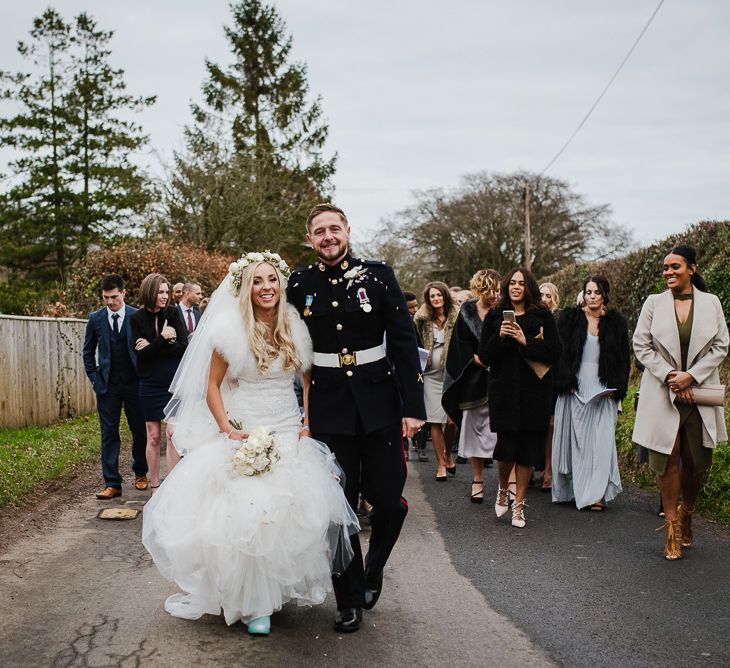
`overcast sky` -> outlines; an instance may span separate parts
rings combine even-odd
[[[609,79],[657,5],[659,0],[455,0],[451,3],[431,0],[348,2],[337,0],[278,0],[275,4],[294,38],[294,59],[307,63],[312,93],[320,94],[330,128],[329,151],[339,153],[335,198],[348,214],[355,233],[374,228],[380,219],[409,204],[412,190],[456,186],[463,174],[481,170],[504,172],[525,169],[540,172],[567,139]],[[593,204],[610,203],[616,222],[630,226],[643,244],[703,219],[730,219],[730,3],[725,0],[667,0],[621,74],[579,135],[547,174],[567,180]],[[189,120],[189,101],[198,100],[205,56],[224,65],[231,61],[221,27],[230,20],[225,0],[60,0],[52,5],[68,19],[86,9],[104,28],[116,31],[112,44],[114,64],[124,68],[131,93],[158,95],[158,103],[138,116],[157,154],[167,158],[181,143],[182,128]],[[0,68],[13,70],[22,65],[14,47],[49,3],[26,0],[4,4],[0,36]]]

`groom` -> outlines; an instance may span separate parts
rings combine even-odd
[[[354,557],[347,570],[333,579],[338,611],[334,628],[340,632],[357,632],[362,620],[362,609],[374,608],[382,589],[384,567],[397,539],[409,507],[401,495],[407,475],[402,446],[403,437],[411,437],[423,426],[425,415],[422,377],[415,334],[404,297],[392,269],[383,262],[355,259],[349,252],[350,226],[343,211],[329,203],[314,206],[306,221],[307,237],[320,261],[293,273],[288,282],[288,300],[297,308],[308,327],[315,351],[309,395],[308,424],[313,438],[328,444],[346,475],[345,494],[351,506],[356,509],[361,491],[372,505],[370,546],[364,564],[358,535],[351,536]]]

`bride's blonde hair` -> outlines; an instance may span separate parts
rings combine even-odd
[[[285,291],[287,282],[278,267],[266,261],[249,264],[241,270],[241,281],[239,301],[244,323],[244,329],[259,372],[263,375],[267,370],[272,362],[281,354],[283,358],[283,369],[298,371],[302,364],[297,355],[295,342],[290,327],[286,309]],[[271,327],[266,323],[256,319],[251,298],[255,271],[262,264],[268,264],[275,272],[279,282],[280,292],[273,323]]]

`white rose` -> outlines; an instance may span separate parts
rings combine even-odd
[[[238,266],[236,262],[234,262],[230,264],[228,269],[229,273],[233,273],[237,270]]]
[[[256,252],[257,253],[252,253],[252,257],[255,262],[261,262],[265,260],[264,256],[262,253]]]

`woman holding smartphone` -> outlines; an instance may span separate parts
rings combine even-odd
[[[727,440],[723,406],[724,393],[720,385],[719,368],[727,356],[729,343],[728,328],[718,296],[707,293],[704,281],[698,272],[696,250],[689,245],[673,247],[664,259],[663,275],[669,290],[647,297],[634,333],[633,344],[637,360],[644,368],[640,389],[640,396],[633,433],[633,441],[649,450],[649,465],[656,475],[666,519],[665,560],[681,559],[683,549],[693,546],[692,516],[695,501],[712,462],[712,452],[717,443]]]
[[[479,349],[479,357],[490,369],[488,394],[491,429],[497,433],[497,443],[493,458],[498,460],[499,482],[495,510],[497,517],[503,517],[509,510],[509,496],[508,487],[510,471],[516,464],[517,489],[512,510],[512,526],[520,528],[525,526],[525,497],[533,467],[542,463],[545,438],[552,410],[553,376],[551,368],[558,360],[561,350],[555,322],[551,312],[543,305],[537,283],[531,272],[524,268],[515,268],[506,275],[502,282],[500,303],[485,317]]]

